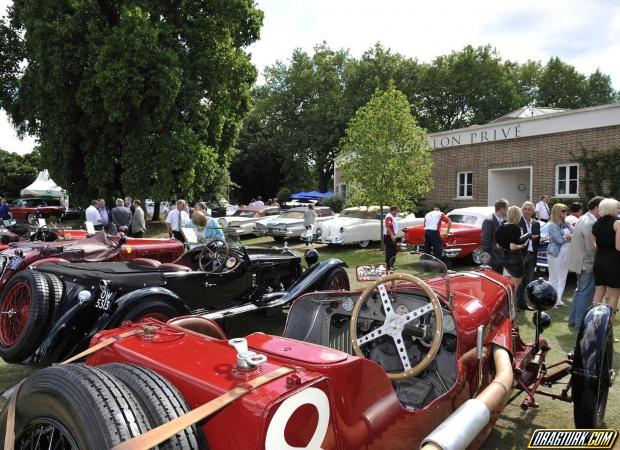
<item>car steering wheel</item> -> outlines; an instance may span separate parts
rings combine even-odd
[[[367,288],[359,297],[352,311],[350,326],[350,333],[353,351],[357,356],[365,357],[360,347],[382,336],[390,336],[394,342],[404,370],[400,372],[385,372],[389,379],[394,381],[406,379],[420,374],[431,362],[439,351],[443,332],[443,318],[440,301],[435,293],[424,281],[412,275],[396,273],[384,276]],[[405,325],[431,312],[434,312],[435,320],[431,345],[427,353],[418,364],[412,368],[402,335]],[[402,315],[395,312],[385,286],[387,282],[405,281],[413,283],[420,287],[430,300],[429,304],[421,307]],[[384,323],[378,328],[359,338],[357,334],[357,325],[361,308],[375,289],[378,289],[385,317]]]
[[[198,259],[200,270],[206,273],[216,273],[221,271],[225,267],[225,263],[229,256],[230,250],[226,241],[219,239],[212,239],[205,244],[200,253]]]

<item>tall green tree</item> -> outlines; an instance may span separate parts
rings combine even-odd
[[[437,131],[464,127],[474,124],[486,123],[519,107],[520,99],[515,85],[512,81],[509,72],[496,51],[489,46],[479,47],[466,46],[463,50],[438,57],[423,71],[422,82],[420,124],[430,131]]]
[[[316,47],[312,56],[298,49],[294,51],[289,65],[278,63],[266,69],[265,74],[266,103],[261,107],[280,152],[285,186],[293,188],[317,188],[322,191],[328,191],[333,174],[333,162],[338,149],[338,143],[343,133],[351,113],[343,100],[345,65],[348,59],[348,53],[342,50],[334,51],[325,44]]]
[[[0,33],[0,70],[0,105],[6,109],[21,131],[38,135],[43,162],[54,178],[74,196],[84,200],[96,195],[128,193],[138,197],[169,198],[173,196],[216,196],[226,189],[227,171],[242,119],[249,106],[249,90],[257,75],[245,48],[257,39],[263,14],[255,8],[252,0],[215,0],[211,2],[181,2],[170,0],[117,0],[112,2],[95,0],[15,0],[9,11],[9,20],[2,23]],[[19,62],[25,59],[28,64],[22,69]]]
[[[410,112],[409,103],[405,95],[392,86],[385,91],[377,91],[366,105],[357,110],[354,116],[350,121],[341,144],[341,151],[338,159],[343,178],[347,183],[347,197],[351,204],[378,204],[382,207],[392,203],[403,209],[413,209],[417,200],[429,192],[431,188],[430,175],[432,167],[431,148],[427,141],[426,131],[418,126]]]
[[[550,59],[543,69],[539,81],[539,86],[536,104],[539,106],[574,109],[583,107],[587,88],[587,81],[585,76],[577,71],[574,66],[562,62],[558,56]]]
[[[0,149],[0,196],[4,198],[18,198],[21,190],[31,184],[37,177],[40,167],[40,155],[35,151],[29,154],[21,155]]]
[[[592,106],[611,103],[618,99],[618,93],[614,91],[610,76],[603,73],[598,69],[588,77],[586,92],[586,97],[584,102],[584,106]]]

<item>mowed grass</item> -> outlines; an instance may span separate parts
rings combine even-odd
[[[524,393],[505,408],[482,449],[525,449],[533,432],[537,428],[574,428],[572,404],[539,395],[535,398],[540,407],[524,411],[519,407],[524,398]],[[568,328],[567,317],[575,283],[574,278],[570,275],[564,297],[567,306],[549,311],[553,321],[551,326],[542,334],[551,347],[547,357],[547,366],[559,362],[574,348],[577,332]],[[331,257],[343,259],[349,266],[348,272],[354,289],[362,289],[369,284],[355,282],[355,265],[380,263],[384,261],[384,255],[378,244],[364,249],[354,246],[341,247],[315,246],[323,259]],[[255,331],[261,331],[274,334],[282,333],[286,316],[286,309],[280,314],[270,316],[249,314],[227,321],[225,328],[230,337],[243,336]],[[32,372],[32,368],[3,363],[0,359],[0,389],[3,390],[17,383]],[[617,382],[609,391],[606,418],[606,425],[611,428],[620,428],[620,401],[619,386]],[[534,340],[534,328],[531,321],[532,312],[518,312],[518,319],[521,337],[527,342]],[[265,246],[276,245],[270,237],[245,239],[244,244],[248,245]],[[166,235],[165,230],[161,224],[149,224],[151,237],[162,237]],[[620,355],[618,351],[620,344],[616,344],[614,350],[614,371],[620,374]],[[305,248],[303,244],[294,241],[289,243],[289,247],[303,255]],[[545,390],[560,394],[564,384],[558,384]],[[470,270],[472,267],[455,265],[452,270]],[[620,327],[616,321],[614,328],[614,336],[620,336]],[[567,383],[568,377],[561,381]]]

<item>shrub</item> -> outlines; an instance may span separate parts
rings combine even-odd
[[[321,200],[320,205],[330,207],[334,213],[340,213],[345,206],[345,200],[340,196],[333,195],[325,199]]]
[[[288,188],[282,188],[278,191],[277,196],[278,200],[280,204],[282,204],[290,200],[290,198],[292,194],[291,190]]]

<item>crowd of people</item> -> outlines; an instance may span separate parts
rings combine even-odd
[[[110,234],[115,234],[118,232],[122,232],[132,237],[142,237],[146,230],[146,217],[140,200],[127,197],[124,199],[120,198],[116,199],[115,204],[111,211],[108,210],[104,199],[100,199],[92,200],[90,205],[85,211],[85,215],[86,221],[92,223],[95,230],[104,230]]]
[[[483,222],[481,236],[483,248],[491,257],[489,265],[498,272],[510,277],[517,289],[517,308],[529,310],[525,297],[525,286],[533,280],[541,238],[540,231],[542,223],[548,222],[548,280],[557,292],[556,308],[564,306],[563,297],[568,271],[574,272],[577,276],[577,285],[571,304],[568,321],[570,327],[579,326],[588,307],[593,303],[600,303],[605,300],[616,312],[620,290],[620,203],[613,198],[595,197],[587,203],[587,211],[583,213],[581,203],[575,202],[569,207],[563,203],[556,203],[549,209],[547,195],[535,206],[527,200],[521,207],[511,206],[502,198],[495,203],[495,212]]]
[[[173,237],[182,242],[186,242],[186,237],[182,229],[187,228],[194,229],[198,243],[203,243],[213,239],[224,239],[224,233],[219,223],[211,216],[211,212],[204,202],[197,202],[192,209],[184,199],[178,199],[175,205],[175,208],[169,211],[166,218],[166,225],[169,236]]]

